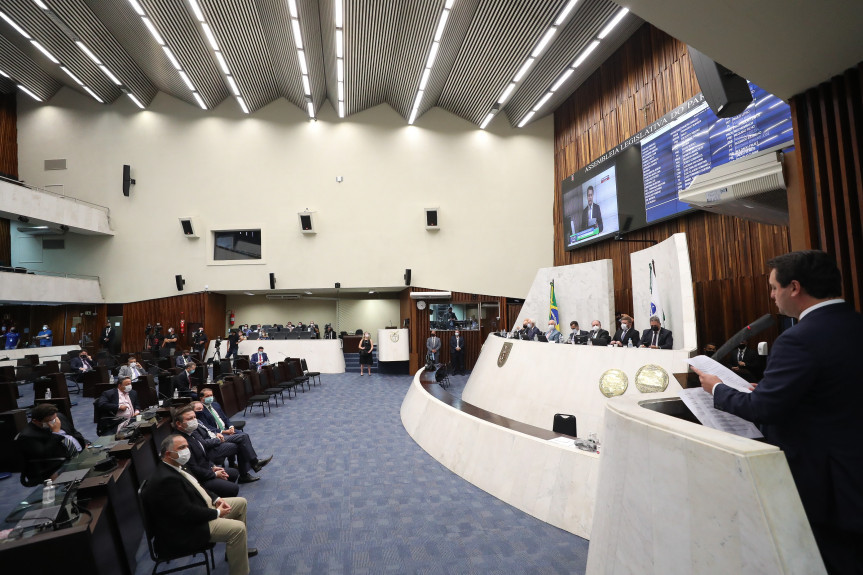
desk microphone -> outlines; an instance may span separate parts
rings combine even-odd
[[[766,314],[742,329],[719,348],[711,358],[720,362],[735,348],[744,340],[746,340],[771,327],[775,322],[774,317],[770,314]]]

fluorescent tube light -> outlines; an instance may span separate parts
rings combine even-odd
[[[624,8],[619,11],[611,21],[604,27],[597,37],[600,39],[604,39],[613,29],[626,15],[630,11],[626,8]]]
[[[178,71],[182,69],[182,67],[168,46],[163,46],[163,50],[165,54],[168,58],[171,63]]]
[[[74,74],[66,67],[61,65],[60,67],[62,71],[68,75],[71,78],[79,85],[83,87],[84,83]]]
[[[536,112],[532,111],[531,112],[527,114],[523,120],[518,124],[519,129],[520,128],[527,124],[534,115],[535,113]]]
[[[425,68],[422,74],[419,86],[419,90],[425,90],[428,80],[430,76],[431,68]]]
[[[207,23],[202,23],[201,26],[204,31],[206,37],[211,46],[214,51],[218,51],[219,49],[218,44],[215,38],[213,31]]]
[[[187,86],[188,87],[190,91],[194,92],[195,88],[189,77],[185,72],[181,70],[181,71],[178,72],[181,78]]]
[[[522,78],[527,72],[533,64],[535,60],[534,58],[528,58],[528,60],[524,63],[515,76],[513,80],[515,82],[519,82]]]
[[[339,101],[338,104],[338,111],[339,117],[344,118],[345,114],[345,108],[344,101]]]
[[[135,95],[131,93],[126,94],[140,109],[144,109],[145,107]]]
[[[17,84],[18,88],[25,93],[35,100],[41,102],[42,102],[42,99],[37,96],[27,88],[20,84]]]
[[[534,105],[533,111],[537,111],[550,99],[553,94],[551,92],[547,92],[538,102],[535,106]]]
[[[568,68],[558,79],[555,83],[551,88],[551,92],[554,92],[560,88],[573,73],[575,71],[571,68]]]
[[[226,61],[223,55],[220,51],[216,51],[215,53],[217,61],[221,69],[225,75],[231,74]]]
[[[555,26],[560,26],[578,2],[580,0],[570,0],[567,4],[563,9],[554,23]]]
[[[39,50],[51,61],[56,64],[60,64],[59,60],[58,60],[44,47],[36,40],[31,40],[31,44],[35,46]]]
[[[105,102],[88,87],[84,85],[82,85],[83,89],[86,91],[95,99],[100,103],[104,103]]]
[[[494,113],[489,113],[480,125],[480,129],[485,129],[490,122],[494,117]]]
[[[307,75],[302,75],[302,80],[304,91],[305,96],[310,96],[311,94],[310,84],[309,79]]]
[[[303,50],[303,43],[300,26],[299,20],[293,18],[291,21],[292,30],[295,42],[295,45],[298,50]]]
[[[143,17],[145,14],[144,10],[136,0],[128,0],[130,4],[138,15]]]
[[[308,69],[305,57],[305,54],[303,50],[298,50],[298,57],[299,63],[301,70],[301,74],[308,75]]]
[[[238,87],[233,77],[229,75],[227,76],[226,76],[228,83],[232,91],[235,96],[240,96],[240,92]]]
[[[597,48],[599,44],[599,40],[594,40],[588,45],[574,63],[572,67],[576,68],[581,65],[590,54]]]
[[[501,95],[497,102],[502,105],[506,102],[515,88],[516,85],[514,83],[510,83]]]
[[[442,37],[449,13],[449,10],[443,9],[435,34],[434,38],[434,42],[440,42]]]
[[[195,16],[201,23],[205,22],[205,18],[199,5],[198,4],[197,0],[189,0],[189,3],[192,9]]]
[[[101,65],[102,63],[95,55],[92,51],[91,51],[80,41],[75,41],[76,45],[97,65]]]
[[[335,28],[343,28],[343,11],[342,0],[335,0]]]
[[[438,52],[440,44],[437,42],[433,42],[431,48],[426,65],[426,68],[432,68],[436,59]]]
[[[193,95],[198,104],[202,109],[206,110],[207,108],[202,98],[198,92],[193,92]]]
[[[546,32],[534,50],[531,54],[531,58],[537,58],[542,52],[548,44],[556,32],[557,28],[551,26]]]
[[[159,45],[165,45],[165,42],[154,25],[151,20],[145,17],[142,17],[142,20],[147,28],[150,32]]]
[[[28,40],[32,40],[32,37],[28,34],[19,26],[8,16],[4,13],[0,11],[0,16],[11,26],[23,36]]]
[[[237,97],[237,100],[242,110],[245,114],[249,114],[249,110],[242,97]]]

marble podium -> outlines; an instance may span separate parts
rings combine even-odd
[[[383,362],[400,362],[409,360],[409,329],[379,329],[377,336],[377,347],[378,361]]]

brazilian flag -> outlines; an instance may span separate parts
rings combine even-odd
[[[554,283],[553,279],[550,283],[550,302],[549,319],[553,319],[555,322],[555,327],[558,332],[560,332],[559,314],[554,289]]]

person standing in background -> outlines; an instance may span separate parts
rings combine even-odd
[[[465,367],[464,356],[465,338],[460,333],[460,331],[456,330],[453,336],[451,336],[449,344],[450,346],[450,354],[452,369],[454,375],[464,375]]]
[[[441,340],[436,334],[436,330],[432,329],[430,337],[427,340],[427,351],[432,357],[434,363],[438,363],[440,356]]]
[[[374,348],[374,345],[371,339],[369,332],[365,332],[363,338],[359,343],[360,361],[360,366],[361,376],[363,376],[363,367],[366,366],[368,370],[368,375],[371,376],[371,368],[373,361],[373,356],[372,352]]]

